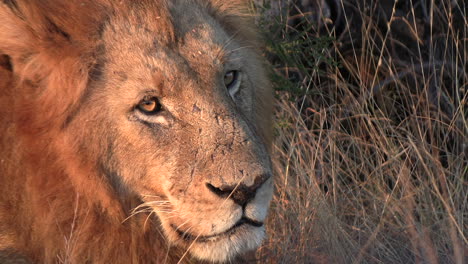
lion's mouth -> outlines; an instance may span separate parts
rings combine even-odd
[[[225,231],[220,233],[215,234],[206,236],[196,235],[191,234],[187,232],[183,231],[179,229],[173,224],[171,224],[171,226],[184,241],[190,242],[194,241],[202,243],[205,242],[211,242],[219,238],[230,236],[232,234],[238,231],[238,229],[245,225],[250,225],[255,227],[259,227],[263,226],[263,222],[256,221],[245,217],[242,217],[240,220],[231,227]]]

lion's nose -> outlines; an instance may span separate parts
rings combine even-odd
[[[240,183],[233,185],[226,185],[216,186],[208,182],[206,185],[209,190],[218,196],[222,198],[229,198],[239,205],[243,207],[250,201],[255,198],[256,192],[271,176],[269,174],[265,174],[255,178],[254,184],[250,186]]]

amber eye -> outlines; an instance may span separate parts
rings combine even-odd
[[[232,70],[234,71],[228,71],[224,76],[224,83],[227,89],[231,89],[236,84],[238,76],[238,71]]]
[[[150,98],[146,98],[139,102],[138,106],[137,104],[137,109],[143,113],[149,115],[155,114],[159,112],[161,109],[161,105],[156,97],[152,97]]]

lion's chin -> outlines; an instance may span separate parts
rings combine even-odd
[[[248,224],[244,224],[215,236],[203,237],[182,237],[181,234],[174,230],[178,237],[178,244],[182,244],[186,248],[191,255],[201,260],[220,263],[232,261],[238,256],[256,249],[260,246],[265,234],[265,230],[264,226],[255,226]]]

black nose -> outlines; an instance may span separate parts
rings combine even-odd
[[[218,187],[208,183],[206,185],[209,190],[214,193],[220,197],[225,198],[229,198],[239,205],[244,206],[255,197],[257,191],[270,177],[270,175],[263,175],[256,178],[252,186],[248,186],[242,183],[234,185],[223,185]]]

